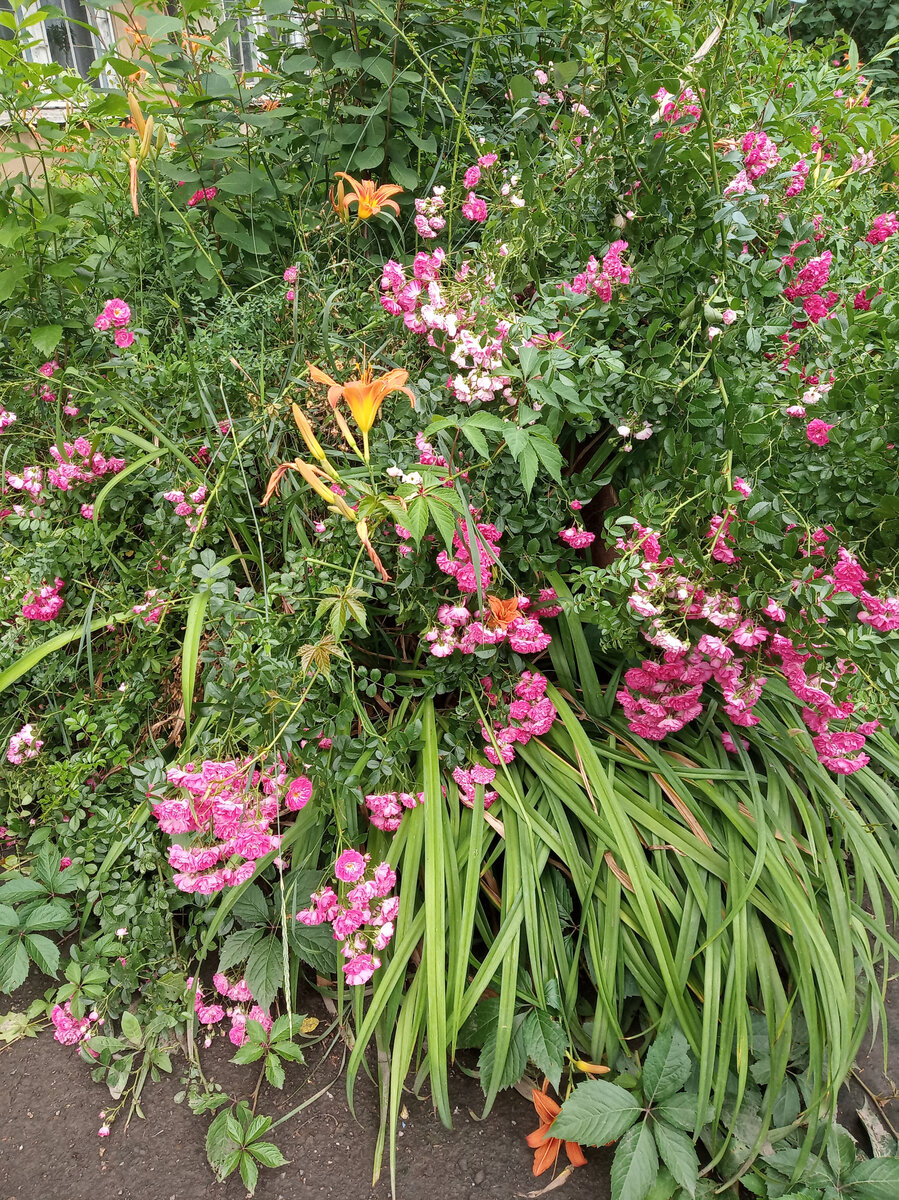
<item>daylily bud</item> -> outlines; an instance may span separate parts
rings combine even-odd
[[[302,437],[313,457],[322,463],[326,462],[326,454],[316,438],[309,422],[298,405],[294,403],[292,407],[293,417]]]
[[[154,120],[151,115],[146,122],[141,141],[140,154],[140,160],[143,161],[149,153],[154,124]]]
[[[136,98],[132,92],[128,92],[127,101],[134,125],[139,135],[143,137],[146,123]]]

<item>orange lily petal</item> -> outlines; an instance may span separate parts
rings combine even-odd
[[[263,506],[267,505],[272,496],[277,494],[280,482],[286,472],[295,469],[293,463],[282,463],[275,469],[270,478],[263,498],[261,502]]]
[[[342,171],[335,172],[335,178],[341,178],[347,181],[355,192],[359,192],[362,188],[363,185],[361,184],[347,173]]]
[[[556,1164],[562,1142],[556,1138],[551,1138],[535,1151],[533,1173],[536,1178]]]
[[[311,378],[316,382],[328,386],[328,401],[332,408],[335,408],[340,399],[343,394],[344,388],[331,377],[312,364],[307,362]]]
[[[565,1148],[568,1159],[572,1166],[577,1167],[587,1165],[587,1161],[579,1144],[575,1142],[565,1142]]]
[[[544,1143],[551,1127],[550,1125],[545,1124],[528,1134],[525,1139],[528,1146],[535,1149]]]
[[[560,1111],[560,1105],[550,1097],[544,1093],[535,1089],[532,1093],[533,1102],[538,1115],[542,1121],[551,1124]]]

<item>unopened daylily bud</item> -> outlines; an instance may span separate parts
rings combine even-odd
[[[326,461],[326,454],[316,438],[309,422],[298,405],[294,403],[292,409],[294,419],[303,439],[314,458],[323,463]]]
[[[149,153],[154,124],[154,120],[151,115],[146,121],[141,141],[140,154],[140,160],[143,161]]]
[[[134,126],[140,136],[143,137],[146,123],[143,116],[137,100],[133,93],[129,92],[127,96],[127,100]]]
[[[610,1069],[608,1066],[587,1062],[583,1060],[572,1060],[572,1065],[577,1069],[591,1075],[599,1075],[609,1073]]]

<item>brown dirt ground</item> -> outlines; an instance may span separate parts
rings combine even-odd
[[[216,1185],[206,1161],[204,1145],[209,1116],[194,1116],[185,1105],[172,1103],[180,1087],[178,1059],[172,1077],[146,1087],[141,1101],[146,1120],[135,1119],[126,1133],[120,1120],[108,1139],[98,1140],[99,1112],[111,1105],[106,1087],[91,1080],[89,1071],[74,1049],[58,1045],[46,1031],[39,1038],[17,1041],[0,1053],[5,1088],[0,1093],[0,1200],[244,1200],[245,1190],[238,1177]],[[478,1120],[484,1099],[477,1083],[456,1069],[451,1076],[454,1130],[442,1127],[427,1101],[406,1093],[407,1116],[398,1141],[397,1200],[506,1200],[529,1193],[550,1181],[549,1174],[535,1181],[524,1137],[536,1124],[533,1107],[515,1091],[502,1093],[486,1123]],[[342,1079],[337,1079],[322,1098],[274,1131],[272,1138],[290,1161],[287,1167],[260,1172],[258,1200],[297,1200],[313,1195],[329,1200],[388,1200],[390,1193],[386,1170],[377,1186],[370,1183],[376,1124],[375,1092],[366,1081],[358,1087],[355,1119],[349,1112]],[[256,1110],[277,1119],[336,1078],[340,1057],[326,1052],[330,1039],[311,1049],[306,1065],[288,1064],[284,1091],[262,1086]],[[564,1200],[609,1200],[610,1150],[588,1150],[588,1166],[573,1173],[552,1196]],[[204,1071],[233,1096],[251,1098],[258,1078],[256,1066],[235,1067],[228,1061],[234,1049],[221,1037],[203,1055]],[[871,1091],[887,1100],[885,1113],[899,1127],[898,1094],[880,1069],[879,1052],[864,1047],[858,1071]],[[890,1014],[890,1076],[899,1082],[899,991],[894,987]],[[854,1112],[865,1097],[857,1082],[843,1093],[842,1120],[855,1131],[860,1128]],[[40,981],[19,990],[10,1006],[21,1011],[42,988]],[[308,998],[304,1009],[327,1020],[317,998]]]

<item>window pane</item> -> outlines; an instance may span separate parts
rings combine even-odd
[[[79,74],[84,78],[88,77],[90,66],[98,54],[93,36],[89,31],[73,21],[89,24],[90,19],[81,0],[63,0],[61,6],[71,20],[64,20],[57,18],[47,18],[45,22],[46,33],[51,55],[53,61]]]

